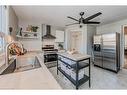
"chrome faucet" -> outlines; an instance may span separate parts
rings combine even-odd
[[[9,46],[13,44],[19,44],[21,47],[23,53],[23,46],[20,42],[14,41],[12,41],[12,42],[6,45],[5,54],[5,62],[8,67],[9,61],[9,54],[10,54],[9,50]]]

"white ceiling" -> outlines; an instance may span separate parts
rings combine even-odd
[[[16,14],[20,20],[30,21],[49,24],[62,27],[65,27],[66,24],[74,23],[76,22],[66,17],[69,16],[71,16],[78,19],[80,16],[79,17],[79,12],[83,11],[84,13],[85,11],[85,15],[83,16],[87,17],[92,15],[98,12],[102,12],[102,15],[92,20],[95,21],[99,21],[102,23],[100,24],[105,24],[116,21],[121,20],[127,18],[127,6],[12,6],[16,13]]]

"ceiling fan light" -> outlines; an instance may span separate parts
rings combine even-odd
[[[73,20],[78,21],[76,24],[78,23],[80,28],[84,27],[83,26],[83,24],[100,24],[100,22],[92,21],[90,20],[93,19],[98,16],[102,14],[103,13],[99,12],[86,18],[83,17],[84,13],[85,12],[80,12],[80,16],[81,16],[79,19],[79,20],[69,16],[67,17]],[[69,24],[72,25],[74,24]]]
[[[83,27],[83,23],[80,23],[79,26],[79,28],[82,28]]]

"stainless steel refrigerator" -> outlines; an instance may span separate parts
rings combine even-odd
[[[93,47],[94,61],[94,65],[99,67],[105,69],[112,71],[117,72],[120,70],[120,34],[118,33],[109,33],[111,34],[106,34],[96,35],[93,37],[94,41],[93,42]]]

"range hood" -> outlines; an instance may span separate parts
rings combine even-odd
[[[42,39],[55,39],[56,37],[52,35],[51,34],[51,26],[50,25],[46,25],[46,35],[42,36]]]

